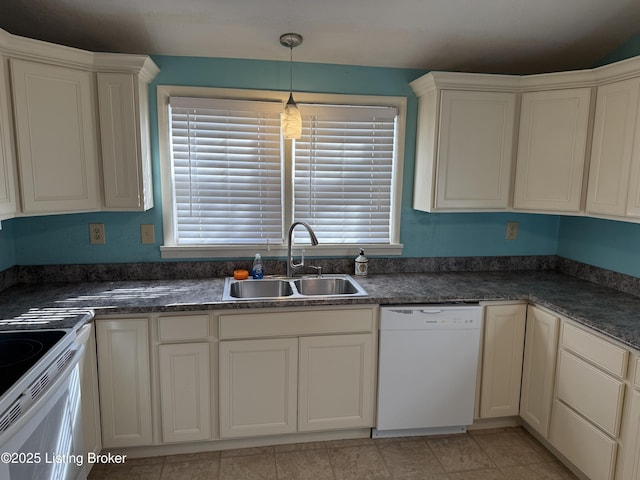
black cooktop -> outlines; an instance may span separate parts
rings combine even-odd
[[[0,397],[13,386],[16,381],[17,381],[67,333],[62,330],[47,330],[45,331],[21,331],[0,332]]]

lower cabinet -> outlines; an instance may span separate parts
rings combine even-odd
[[[149,320],[145,318],[121,318],[116,320],[96,320],[97,359],[100,390],[100,403],[102,426],[102,439],[103,447],[126,447],[148,445],[152,444],[152,422],[149,341]]]
[[[211,436],[210,358],[209,351],[209,343],[205,342],[197,343],[163,344],[158,347],[158,364],[160,391],[162,442],[168,442],[208,440]]]
[[[374,390],[376,367],[376,308],[368,307],[355,309],[265,312],[227,314],[220,316],[220,372],[219,376],[220,414],[220,438],[228,438],[354,428],[367,428],[373,426]],[[276,338],[240,338],[254,336],[256,331],[261,331],[261,337],[270,335]]]
[[[480,399],[480,418],[484,419],[519,415],[519,411],[526,318],[527,304],[512,304],[510,305],[485,305],[483,354],[482,363]]]
[[[373,387],[375,366],[371,333],[358,335],[336,335],[299,338],[299,386],[298,431],[309,431],[371,426],[371,421],[373,414]]]
[[[626,402],[627,407],[624,422],[625,428],[622,429],[622,442],[617,469],[617,480],[640,480],[640,376],[640,356],[635,357],[635,373],[633,382],[633,386],[628,395]]]
[[[536,431],[544,438],[548,437],[552,406],[559,325],[560,318],[537,307],[529,305],[527,311],[525,345],[520,410],[520,416]]]
[[[220,438],[292,433],[296,431],[297,405],[297,378],[298,338],[278,338],[274,339],[240,340],[220,342],[219,384],[220,398]]]

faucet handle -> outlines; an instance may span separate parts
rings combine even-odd
[[[322,268],[321,266],[309,265],[309,268],[315,269],[317,273],[317,276],[320,277],[322,276]]]

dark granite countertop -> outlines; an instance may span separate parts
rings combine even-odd
[[[640,351],[640,298],[603,286],[564,274],[548,271],[522,271],[518,272],[463,272],[441,273],[383,274],[356,279],[370,293],[368,297],[308,300],[221,302],[224,279],[100,282],[18,285],[0,292],[0,330],[36,328],[76,328],[90,320],[94,315],[126,314],[262,307],[287,307],[321,305],[434,303],[456,301],[513,300],[526,300],[547,307]]]

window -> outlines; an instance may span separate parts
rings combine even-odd
[[[162,255],[171,258],[242,256],[263,249],[272,250],[276,256],[284,252],[288,225],[294,220],[304,220],[311,224],[321,244],[313,250],[313,256],[351,254],[360,246],[367,248],[368,253],[398,254],[402,252],[398,240],[399,185],[404,119],[404,99],[393,97],[363,97],[303,94],[297,95],[303,120],[303,137],[296,141],[283,141],[280,131],[280,115],[283,103],[273,92],[242,92],[242,99],[235,96],[238,91],[176,87],[158,87],[159,127],[163,181],[163,214],[165,237]],[[305,229],[296,229],[296,243],[309,243]]]

